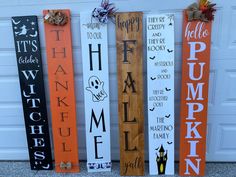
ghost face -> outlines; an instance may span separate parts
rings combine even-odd
[[[101,80],[97,77],[95,76],[91,76],[93,77],[90,77],[88,83],[89,87],[86,88],[86,90],[90,91],[92,94],[92,98],[94,102],[96,102],[103,101],[107,96],[106,92],[104,90],[103,85],[104,87],[104,82],[100,81]]]
[[[101,86],[101,82],[96,76],[92,76],[89,80],[89,86],[90,88],[99,89],[100,84]]]

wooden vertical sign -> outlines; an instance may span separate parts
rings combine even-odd
[[[149,143],[149,170],[151,175],[160,174],[174,174],[174,15],[170,14],[161,14],[159,15],[148,15],[147,18],[147,68],[148,112],[148,121]]]
[[[143,54],[142,49],[143,45],[142,36],[142,23],[143,23],[142,19],[143,13],[141,12],[129,12],[125,13],[116,13],[116,36],[117,58],[117,66],[118,88],[118,103],[120,138],[120,174],[124,176],[144,175],[144,124],[143,101],[143,74],[142,70],[143,64]]]
[[[63,26],[58,26],[45,23],[45,34],[47,54],[48,71],[50,94],[52,121],[54,148],[55,160],[56,172],[79,172],[78,151],[77,135],[76,118],[76,102],[75,97],[73,67],[72,46],[71,31],[70,10],[59,10],[63,13],[68,17],[68,22]],[[48,13],[48,9],[43,11],[44,16]]]
[[[182,74],[181,106],[180,149],[180,175],[193,176],[197,175],[202,176],[204,175],[205,162],[206,144],[207,113],[208,101],[208,91],[209,71],[210,59],[211,37],[211,28],[212,22],[208,22],[196,21],[188,22],[184,11],[183,26],[183,31]]]
[[[15,47],[18,67],[19,79],[21,88],[21,92],[24,115],[26,132],[28,144],[28,148],[31,166],[31,170],[50,170],[53,168],[52,164],[51,149],[49,133],[47,115],[46,103],[44,85],[43,76],[43,72],[41,54],[40,47],[38,25],[37,16],[20,16],[16,17],[12,17],[12,21],[13,33],[15,41]]]
[[[89,172],[111,171],[110,137],[110,112],[109,108],[110,104],[109,99],[109,81],[108,58],[108,51],[107,28],[106,24],[101,25],[101,24],[95,22],[91,22],[91,12],[87,13],[81,13],[80,19],[82,51],[83,68],[84,98],[85,112],[86,134],[87,158],[87,167]]]

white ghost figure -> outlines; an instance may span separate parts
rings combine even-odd
[[[103,101],[107,96],[106,91],[105,93],[103,86],[104,88],[104,82],[99,80],[99,78],[95,76],[91,76],[89,79],[88,83],[89,87],[86,87],[86,90],[90,91],[92,94],[92,100],[95,102]]]

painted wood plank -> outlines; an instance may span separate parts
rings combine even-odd
[[[32,170],[53,170],[52,161],[50,140],[49,133],[46,104],[44,82],[43,77],[43,73],[41,53],[40,46],[38,25],[37,16],[20,16],[16,17],[12,17],[12,22],[13,32],[15,43],[16,56],[18,68],[18,71],[21,89],[21,93],[23,108],[25,123],[26,132],[28,145],[29,157]]]
[[[111,171],[111,162],[110,127],[110,107],[109,86],[108,53],[107,24],[101,25],[95,21],[91,21],[91,12],[85,12],[80,14],[81,37],[82,49],[83,77],[84,100],[85,110],[86,136],[87,158],[87,166],[88,172],[92,172]]]
[[[181,110],[180,117],[181,115],[180,150],[180,170],[178,174],[188,176],[203,176],[205,167],[206,143],[207,116],[208,102],[208,91],[209,73],[210,59],[211,37],[211,30],[212,22],[205,23],[207,22],[196,21],[188,22],[186,15],[184,11],[183,26],[183,30],[182,75],[181,104]]]
[[[158,174],[166,174],[170,175],[174,174],[174,102],[174,32],[174,14],[151,14],[147,16],[147,40],[147,76],[148,108],[148,121],[149,143],[149,173],[153,175]]]
[[[53,134],[54,148],[55,164],[56,172],[79,172],[78,151],[77,133],[76,120],[76,107],[74,83],[74,70],[73,66],[72,45],[71,31],[70,10],[60,10],[68,16],[68,23],[63,26],[57,26],[46,23],[44,23],[45,29],[46,50],[47,54],[48,72],[49,83],[50,99],[50,107],[52,115],[52,122]],[[48,10],[44,10],[43,13],[45,16],[48,12]]]

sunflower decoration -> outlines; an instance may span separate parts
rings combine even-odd
[[[214,14],[216,10],[215,7],[216,4],[211,3],[209,0],[199,0],[199,3],[194,3],[189,6],[186,11],[187,17],[188,17],[188,21],[200,20],[206,22],[213,21],[214,19]]]

